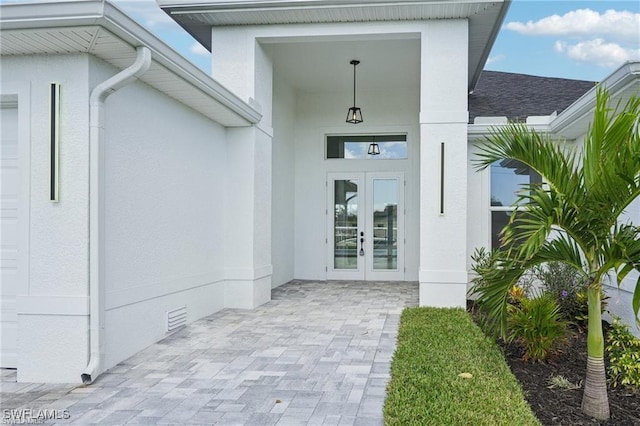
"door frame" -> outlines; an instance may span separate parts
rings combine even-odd
[[[327,279],[337,280],[372,281],[404,281],[405,275],[405,173],[401,171],[397,172],[371,172],[328,172],[326,179],[327,186],[326,211],[326,265]],[[357,256],[357,269],[336,269],[334,263],[334,220],[335,180],[358,180],[358,219],[357,242],[359,252],[361,245],[361,232],[364,232],[364,256]],[[375,179],[396,179],[398,183],[397,233],[396,238],[397,269],[393,270],[374,269],[373,257],[374,251],[373,218],[373,188]]]

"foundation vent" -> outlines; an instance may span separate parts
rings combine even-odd
[[[167,312],[167,331],[170,332],[175,330],[186,325],[187,323],[187,310],[186,306],[182,306],[174,309]]]

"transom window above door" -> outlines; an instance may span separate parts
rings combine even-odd
[[[361,160],[402,159],[407,159],[407,134],[394,135],[334,135],[326,137],[326,159],[357,159]]]

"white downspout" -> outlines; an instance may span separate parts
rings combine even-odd
[[[96,86],[90,96],[90,119],[89,149],[90,153],[89,200],[89,271],[90,355],[89,363],[81,375],[82,383],[91,384],[102,371],[101,367],[103,355],[103,341],[102,337],[104,304],[104,289],[101,284],[103,273],[101,240],[103,225],[101,215],[102,208],[103,174],[101,163],[103,147],[104,117],[104,102],[109,95],[132,82],[146,72],[151,64],[151,51],[146,47],[137,47],[137,57],[132,65]]]

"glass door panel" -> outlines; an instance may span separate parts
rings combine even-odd
[[[373,208],[371,213],[370,222],[372,226],[373,244],[373,270],[397,270],[398,266],[397,250],[398,218],[398,179],[373,179],[372,195],[373,199]]]
[[[358,268],[359,243],[358,238],[358,180],[354,179],[336,179],[334,182],[334,200],[333,204],[334,210],[333,231],[334,251],[333,249],[334,265],[334,269],[339,269],[354,270]]]
[[[404,177],[402,173],[379,172],[329,173],[327,177],[328,200],[327,207],[327,278],[343,280],[404,280],[404,206],[403,201]]]

